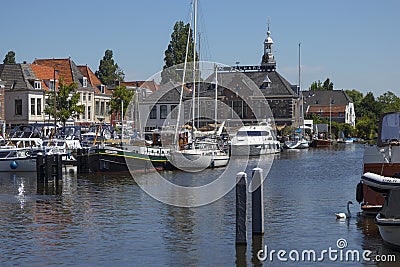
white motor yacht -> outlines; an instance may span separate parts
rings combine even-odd
[[[245,155],[254,156],[258,155],[279,153],[281,150],[280,146],[280,142],[276,140],[276,137],[269,123],[262,123],[258,125],[248,126],[243,126],[240,128],[231,142],[231,151],[232,155]]]

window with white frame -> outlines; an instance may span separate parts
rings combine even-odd
[[[100,115],[100,105],[99,101],[95,101],[95,115]]]
[[[100,103],[100,115],[103,116],[105,115],[105,103],[106,102],[102,101]]]
[[[88,101],[91,101],[92,95],[91,93],[88,93]]]
[[[83,77],[82,83],[83,87],[87,87],[88,86],[87,77]]]
[[[100,90],[103,95],[105,92],[105,85],[101,84],[103,85],[100,85]]]
[[[37,89],[41,89],[41,81],[34,81],[34,88]]]
[[[42,103],[41,99],[42,100],[41,98],[37,98],[36,113],[36,115],[41,115],[42,111]]]
[[[88,110],[87,108],[88,112],[88,114],[87,119],[90,120],[91,120],[91,106],[88,106]]]
[[[83,93],[82,96],[82,101],[86,101],[86,93]]]
[[[35,98],[31,98],[31,109],[30,113],[31,115],[35,115],[36,114],[35,110],[36,112],[35,108],[36,104],[36,100]]]

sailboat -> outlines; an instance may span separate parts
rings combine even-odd
[[[194,52],[193,63],[192,112],[192,142],[190,147],[184,149],[172,151],[170,157],[170,162],[177,168],[188,171],[197,171],[209,168],[226,166],[229,161],[229,155],[219,148],[218,143],[211,139],[208,141],[204,141],[200,142],[194,139],[195,119],[195,107],[196,85],[196,52]],[[179,127],[179,118],[180,118],[183,87],[185,83],[185,75],[187,64],[187,54],[186,56],[184,66],[180,103],[178,110],[178,118],[176,128],[176,132]],[[217,99],[218,77],[218,66],[215,66],[215,125],[217,125]],[[194,19],[194,51],[196,51],[196,38],[197,16],[197,0],[193,1]],[[188,49],[189,41],[185,52],[188,54]]]
[[[301,92],[301,81],[300,76],[301,78],[300,72],[301,68],[300,61],[300,53],[301,43],[299,43],[299,68],[298,66],[299,72],[299,85],[298,90],[299,96],[301,93],[301,97],[299,102],[300,104],[300,112],[299,119],[301,119],[302,129],[300,127],[291,135],[289,140],[284,142],[284,147],[288,149],[302,149],[309,148],[309,141],[304,138],[304,132],[305,128],[304,123],[304,102],[303,95]],[[299,123],[300,125],[300,120]]]

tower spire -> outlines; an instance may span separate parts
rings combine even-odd
[[[268,17],[267,32],[267,37],[264,41],[264,53],[262,57],[262,60],[261,65],[264,66],[268,66],[268,69],[271,70],[275,70],[276,66],[276,62],[273,53],[273,41],[271,37],[269,36],[271,35],[270,28],[270,17]]]

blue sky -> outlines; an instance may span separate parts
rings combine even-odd
[[[400,1],[338,0],[334,1],[308,0],[277,1],[257,0],[240,1],[236,0],[199,0],[199,18],[198,29],[201,33],[202,59],[232,65],[238,60],[242,64],[255,65],[260,63],[263,50],[263,42],[266,36],[268,16],[271,21],[271,36],[274,42],[274,48],[278,71],[292,84],[298,84],[298,45],[301,41],[302,89],[308,88],[313,81],[324,80],[329,77],[334,84],[335,89],[356,89],[364,93],[371,91],[377,96],[389,90],[400,96],[399,70],[400,56],[399,48],[400,40]],[[17,62],[31,62],[36,58],[66,58],[70,56],[77,65],[88,65],[93,71],[97,69],[106,49],[113,50],[115,60],[126,74],[126,80],[144,80],[162,69],[164,52],[169,42],[174,23],[179,20],[189,21],[191,0],[163,0],[141,1],[134,0],[94,1],[76,1],[14,0],[2,2],[0,18],[1,27],[0,52],[1,62],[7,52],[11,50],[15,51]]]

